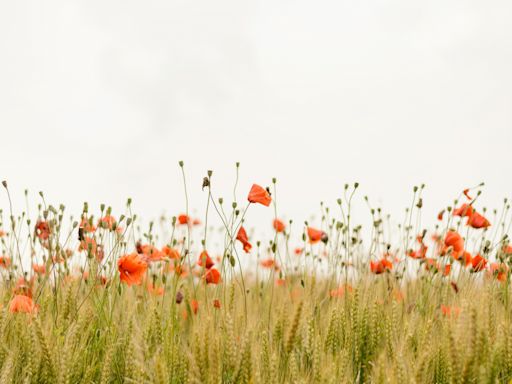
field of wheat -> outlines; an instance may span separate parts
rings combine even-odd
[[[184,164],[180,162],[185,196],[188,188],[203,188],[207,209],[195,218],[187,203],[177,215],[142,225],[128,200],[125,211],[117,213],[103,205],[94,209],[85,204],[82,212],[73,216],[63,206],[52,205],[41,192],[34,209],[28,200],[24,210],[12,206],[8,182],[3,182],[6,205],[0,208],[0,263],[2,279],[0,290],[0,383],[409,383],[500,383],[512,380],[512,336],[509,273],[512,251],[508,236],[512,218],[508,201],[498,202],[501,207],[490,211],[478,204],[483,185],[465,189],[437,212],[423,212],[423,186],[414,187],[406,216],[393,226],[391,218],[358,193],[358,184],[346,185],[330,209],[322,204],[317,222],[281,220],[275,198],[277,180],[237,192],[229,200],[216,195],[210,170],[199,182],[186,180]],[[365,200],[372,223],[366,238],[360,225],[352,222],[353,199]],[[268,238],[254,238],[250,212],[255,209],[268,211]],[[418,218],[421,214],[435,218],[433,228],[421,228]],[[214,216],[221,224],[216,229],[207,223]]]

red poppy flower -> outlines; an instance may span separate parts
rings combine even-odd
[[[198,301],[194,299],[193,298],[190,302],[190,305],[193,313],[196,314],[198,313],[199,305]]]
[[[40,274],[45,274],[46,272],[46,268],[45,264],[33,264],[32,267],[35,273]]]
[[[460,234],[455,231],[451,230],[446,233],[444,242],[445,248],[442,253],[443,254],[447,253],[447,248],[452,247],[452,256],[456,259],[458,259],[461,252],[463,252],[464,248],[464,241]]]
[[[443,216],[445,211],[443,210],[439,212],[437,216],[437,218],[440,222],[441,221],[443,220]]]
[[[320,230],[310,227],[307,228],[307,233],[309,240],[310,244],[314,244],[320,241],[327,242],[327,235],[324,231]]]
[[[221,303],[219,299],[214,299],[213,302],[213,306],[218,309],[222,308],[221,307]]]
[[[218,284],[220,281],[221,283],[221,277],[220,273],[217,269],[213,268],[207,270],[203,277],[206,283],[209,284]]]
[[[469,189],[465,189],[464,191],[463,189],[463,194],[465,195],[467,199],[472,200],[472,198],[469,194]]]
[[[114,227],[116,223],[116,221],[114,217],[110,215],[106,215],[99,220],[97,226],[104,229],[112,230]]]
[[[249,243],[247,234],[243,226],[241,226],[237,234],[236,240],[238,240],[243,244],[243,248],[246,253],[249,253],[252,247],[253,246]]]
[[[445,317],[458,317],[461,311],[461,308],[456,306],[450,306],[442,305],[440,306],[441,312]]]
[[[502,251],[506,254],[504,255],[512,255],[512,245],[508,244],[507,244],[502,247]]]
[[[207,269],[209,269],[213,267],[214,266],[214,262],[213,261],[208,254],[206,250],[205,250],[203,251],[202,251],[199,257],[197,264],[198,265],[202,267],[204,266]]]
[[[267,190],[260,186],[256,184],[253,184],[250,191],[248,195],[248,201],[251,203],[258,203],[268,207],[270,204],[272,200],[270,194]]]
[[[470,217],[473,213],[474,211],[472,205],[471,205],[464,203],[458,208],[453,211],[453,215],[455,216],[466,217]]]
[[[427,246],[422,243],[421,244],[420,249],[415,251],[411,250],[408,252],[408,256],[414,259],[424,259],[428,250],[428,246]]]
[[[264,268],[268,268],[269,269],[273,268],[278,269],[277,265],[276,265],[274,260],[271,258],[260,261],[260,265]]]
[[[475,212],[468,218],[467,225],[477,229],[490,227],[489,226],[491,225],[489,221],[483,216],[480,214],[476,212]]]
[[[179,260],[180,258],[180,253],[175,249],[168,246],[164,246],[161,251],[162,251],[163,254],[171,259],[175,260]]]
[[[36,236],[41,240],[47,240],[49,237],[51,232],[50,229],[48,222],[44,221],[38,221],[36,224],[35,228]]]
[[[471,261],[473,269],[475,272],[479,272],[485,269],[487,263],[487,259],[483,258],[481,255],[477,254],[477,255],[473,257]]]
[[[87,255],[91,255],[96,257],[98,261],[102,261],[104,254],[102,247],[98,246],[94,238],[90,237],[85,237],[80,243],[79,247],[79,251],[86,251]]]
[[[184,225],[189,223],[190,219],[190,217],[188,215],[184,214],[180,214],[178,217],[178,222],[180,225]]]
[[[37,307],[31,298],[27,296],[18,294],[13,297],[10,303],[9,308],[10,313],[33,313],[37,312]]]
[[[285,231],[286,227],[284,222],[279,219],[274,219],[273,222],[273,227],[276,232],[281,233]]]
[[[374,261],[370,261],[370,269],[372,273],[377,274],[381,274],[385,272],[386,271],[391,270],[393,266],[391,262],[385,258],[380,259],[382,260]]]
[[[149,293],[155,296],[162,296],[164,293],[164,288],[160,286],[161,287],[156,286],[151,283],[150,282],[147,286],[147,289]]]
[[[501,282],[505,282],[507,279],[509,269],[507,265],[503,263],[500,263],[494,262],[490,264],[490,268],[489,272],[490,276],[495,276],[497,280]]]
[[[4,268],[5,269],[9,268],[9,267],[11,264],[11,258],[7,256],[0,256],[0,267]]]
[[[148,266],[146,262],[140,254],[136,253],[132,253],[121,257],[118,261],[118,268],[120,275],[120,280],[130,286],[133,285],[141,285],[143,276],[146,272]]]
[[[93,226],[89,220],[88,221],[85,217],[81,219],[80,228],[82,228],[84,232],[93,233],[96,229],[97,228]]]
[[[148,262],[155,262],[163,260],[163,259],[165,255],[164,253],[154,246],[149,244],[145,244],[140,246],[139,249],[144,257],[145,261]]]

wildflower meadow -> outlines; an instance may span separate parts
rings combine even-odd
[[[359,183],[346,184],[337,201],[322,203],[313,223],[302,218],[284,219],[280,212],[277,179],[257,180],[246,186],[235,183],[231,197],[217,195],[216,186],[225,182],[207,170],[202,180],[188,180],[185,164],[179,162],[185,203],[181,211],[153,221],[134,211],[134,202],[128,199],[124,211],[116,212],[106,205],[94,207],[84,203],[82,212],[68,212],[65,206],[48,202],[44,193],[26,195],[26,207],[13,206],[10,185],[4,180],[0,221],[0,383],[246,383],[263,384],[286,383],[509,383],[512,378],[512,333],[510,291],[512,248],[509,236],[512,218],[507,198],[488,209],[479,202],[485,185],[461,186],[460,196],[446,196],[446,205],[431,213],[423,208],[424,185],[411,186],[411,199],[403,217],[392,218],[372,203],[371,196],[361,196]],[[201,189],[205,200],[197,214],[189,204],[186,190]],[[365,203],[368,228],[354,220],[355,200]],[[266,216],[266,228],[255,228],[251,216],[255,210]],[[433,224],[424,227],[420,218],[430,217]],[[240,166],[236,164],[237,182]]]

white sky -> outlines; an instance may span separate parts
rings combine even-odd
[[[467,186],[487,182],[482,202],[497,208],[505,196],[512,197],[510,154],[512,134],[512,1],[480,1],[456,0],[262,1],[126,1],[1,1],[0,5],[0,179],[8,179],[19,211],[25,187],[34,193],[43,189],[51,203],[64,203],[77,214],[85,199],[97,208],[102,201],[119,209],[131,195],[136,212],[149,219],[163,212],[176,214],[185,209],[178,160],[185,160],[192,206],[203,212],[205,201],[200,186],[206,169],[213,169],[216,194],[227,196],[233,185],[235,161],[241,161],[240,197],[244,197],[253,181],[267,186],[274,175],[279,182],[279,209],[285,217],[301,222],[317,210],[320,199],[333,205],[345,182],[361,182],[361,193],[400,218],[415,183],[427,183],[425,208],[432,216]],[[254,220],[269,220],[272,213],[254,208]],[[6,193],[0,193],[0,207],[7,208]]]

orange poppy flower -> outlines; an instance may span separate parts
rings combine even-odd
[[[6,232],[0,229],[0,238],[5,236],[6,234]]]
[[[327,235],[324,231],[320,230],[310,227],[307,228],[307,233],[309,240],[310,243],[313,244],[318,243],[316,242],[322,241],[326,243],[328,239]]]
[[[285,286],[286,284],[286,280],[281,278],[277,278],[276,281],[276,286]]]
[[[13,290],[13,293],[19,295],[24,295],[30,297],[32,297],[32,291],[34,283],[34,279],[33,277],[29,280],[23,277],[19,277]]]
[[[458,317],[461,311],[461,308],[456,306],[452,306],[442,305],[440,306],[441,312],[444,316],[449,318],[454,317]]]
[[[196,314],[198,313],[199,305],[198,301],[194,299],[192,299],[190,303],[191,308],[193,313]]]
[[[11,264],[11,258],[7,256],[0,256],[0,267],[1,267],[5,269],[9,268]]]
[[[180,214],[178,217],[178,223],[181,225],[185,225],[189,223],[190,221],[190,217],[188,215],[184,214]]]
[[[466,251],[464,251],[453,255],[455,260],[457,260],[466,267],[470,265],[472,261],[472,257],[470,253]],[[454,256],[457,255],[457,257]]]
[[[455,259],[459,258],[460,253],[464,251],[464,241],[460,234],[455,231],[451,230],[450,230],[446,233],[444,243],[445,246],[443,251],[442,254],[446,253],[448,248],[451,247],[453,251],[452,254]]]
[[[508,244],[507,244],[502,247],[503,254],[504,252],[505,254],[506,255],[512,255],[512,245]]]
[[[489,277],[496,277],[497,280],[501,282],[505,282],[507,279],[509,269],[507,265],[503,263],[492,262],[490,266],[488,273]]]
[[[217,269],[213,268],[209,269],[208,269],[204,275],[203,278],[207,284],[218,284],[220,281],[221,283],[221,277],[220,273]]]
[[[488,263],[487,259],[484,258],[480,255],[478,254],[472,258],[471,262],[473,269],[475,272],[479,272],[485,269],[486,267],[487,261]]]
[[[303,253],[303,248],[299,247],[296,247],[294,250],[295,255],[299,256],[300,255]]]
[[[276,232],[281,233],[285,231],[286,227],[285,223],[279,219],[278,220],[277,218],[273,220],[273,227]]]
[[[392,269],[392,266],[393,268],[392,262],[385,258],[381,258],[383,259],[376,261],[370,261],[370,269],[372,273],[377,274],[381,274]]]
[[[33,264],[32,267],[35,273],[40,274],[45,274],[46,272],[46,268],[45,264]]]
[[[120,275],[120,280],[130,286],[133,285],[140,285],[142,282],[142,278],[146,272],[148,265],[144,260],[142,256],[136,253],[132,253],[121,257],[118,261],[118,268]]]
[[[112,230],[114,226],[116,223],[116,221],[114,217],[110,215],[106,215],[99,220],[97,226],[101,228],[106,229]]]
[[[36,224],[35,229],[36,236],[41,240],[47,240],[49,237],[51,232],[50,229],[48,222],[39,220]]]
[[[428,246],[424,245],[424,244],[422,241],[421,244],[420,249],[415,251],[411,250],[408,252],[408,256],[414,259],[424,259],[428,250]]]
[[[351,285],[347,284],[345,286],[341,286],[336,289],[334,289],[330,290],[329,294],[331,298],[339,297],[343,297],[346,291],[351,292],[353,292],[353,288]]]
[[[489,227],[491,225],[489,221],[483,216],[480,214],[476,212],[475,212],[468,218],[467,223],[467,225],[472,227],[476,229],[485,228]]]
[[[149,262],[154,262],[161,261],[165,255],[158,249],[154,246],[149,244],[145,244],[140,246],[141,253],[144,255],[146,261]]]
[[[278,269],[278,267],[275,262],[274,259],[271,258],[260,261],[260,265],[264,268],[270,269],[273,268]]]
[[[450,275],[451,271],[451,264],[446,264],[444,267],[443,275],[446,276]]]
[[[437,219],[440,221],[444,220],[443,219],[444,213],[445,211],[443,210],[439,212],[437,216]]]
[[[472,205],[471,205],[464,203],[458,208],[453,211],[453,215],[455,216],[464,217],[470,217],[473,213],[474,211]]]
[[[175,260],[179,260],[180,258],[180,253],[175,249],[168,246],[164,246],[161,251],[162,251],[163,254],[171,259]]]
[[[204,266],[207,269],[209,269],[213,267],[214,263],[212,259],[210,257],[206,250],[202,251],[199,257],[197,264],[198,265],[202,267]]]
[[[149,293],[155,296],[162,296],[164,293],[164,288],[160,286],[161,287],[158,287],[151,283],[150,282],[147,286],[147,289]]]
[[[97,248],[97,244],[94,238],[90,237],[86,237],[80,242],[78,250],[80,251],[84,251],[89,252],[94,255],[96,252]]]
[[[96,227],[92,225],[90,221],[85,218],[82,218],[80,225],[80,228],[82,228],[84,232],[92,233],[93,232],[96,230]]]
[[[214,299],[213,302],[213,306],[218,309],[222,308],[221,307],[221,303],[219,299]]]
[[[241,226],[237,234],[236,239],[237,240],[239,240],[243,245],[243,250],[247,253],[249,253],[252,247],[253,246],[249,243],[247,234],[243,226]]]
[[[267,190],[260,186],[256,184],[253,184],[250,191],[248,195],[248,201],[251,203],[258,203],[268,207],[270,204],[272,200],[270,194]]]
[[[10,313],[37,313],[37,307],[31,298],[27,296],[18,294],[13,297],[10,303],[9,308]]]
[[[428,271],[433,271],[431,270],[438,271],[439,269],[439,265],[434,258],[426,258],[425,261],[425,269]]]

